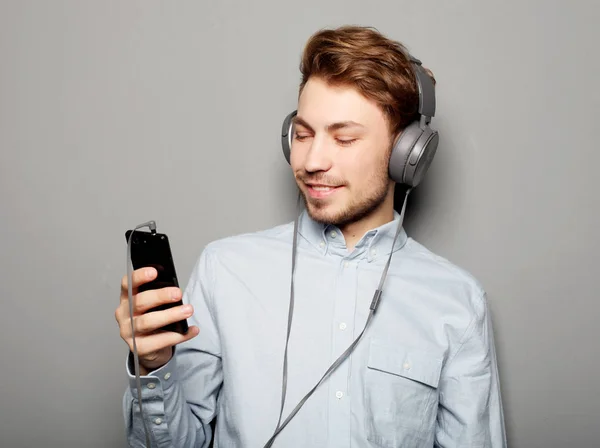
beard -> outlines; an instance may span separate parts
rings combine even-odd
[[[372,174],[367,188],[358,195],[351,195],[341,204],[328,198],[322,199],[312,198],[300,187],[301,183],[310,181],[330,185],[344,185],[344,188],[348,188],[344,182],[321,175],[312,175],[304,171],[298,174],[297,182],[301,192],[304,205],[309,215],[314,221],[326,225],[332,225],[341,228],[370,216],[383,204],[387,197],[389,189],[389,178],[387,174],[387,166],[380,168],[377,173]]]

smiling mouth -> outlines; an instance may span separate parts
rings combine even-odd
[[[328,186],[310,185],[309,184],[309,188],[311,188],[316,191],[329,191],[339,187]]]
[[[341,188],[343,188],[339,186],[335,186],[313,185],[307,184],[309,196],[316,199],[321,199],[329,196],[333,194]]]

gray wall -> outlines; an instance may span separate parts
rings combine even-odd
[[[186,281],[202,246],[215,238],[264,228],[292,219],[294,209],[293,182],[278,145],[281,120],[295,105],[299,56],[305,40],[318,28],[349,23],[372,25],[404,43],[434,71],[438,81],[438,116],[435,122],[444,139],[425,183],[411,196],[407,229],[412,237],[475,274],[488,290],[494,317],[510,446],[522,448],[600,446],[599,348],[596,327],[600,313],[597,288],[600,219],[597,180],[600,163],[595,118],[600,105],[598,42],[599,3],[594,1],[385,1],[366,6],[366,1],[238,2],[226,1],[0,1],[0,196],[1,200],[0,437],[0,447],[124,447],[121,407],[126,349],[114,319],[119,282],[126,269],[124,230],[152,218],[171,237],[180,277]]]

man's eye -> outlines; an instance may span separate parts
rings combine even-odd
[[[344,146],[348,146],[355,142],[358,139],[338,139],[340,138],[336,139],[338,143]]]
[[[295,134],[295,139],[299,141],[301,141],[306,140],[304,139],[311,137],[308,135]]]

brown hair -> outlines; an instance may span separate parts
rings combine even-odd
[[[414,74],[406,47],[399,42],[391,40],[383,35],[374,28],[347,25],[338,28],[321,30],[312,35],[305,46],[300,65],[301,77],[300,94],[310,77],[317,77],[333,85],[346,85],[356,88],[362,95],[378,104],[387,118],[393,135],[398,133],[418,117],[419,96]],[[432,78],[432,73],[427,70]]]

